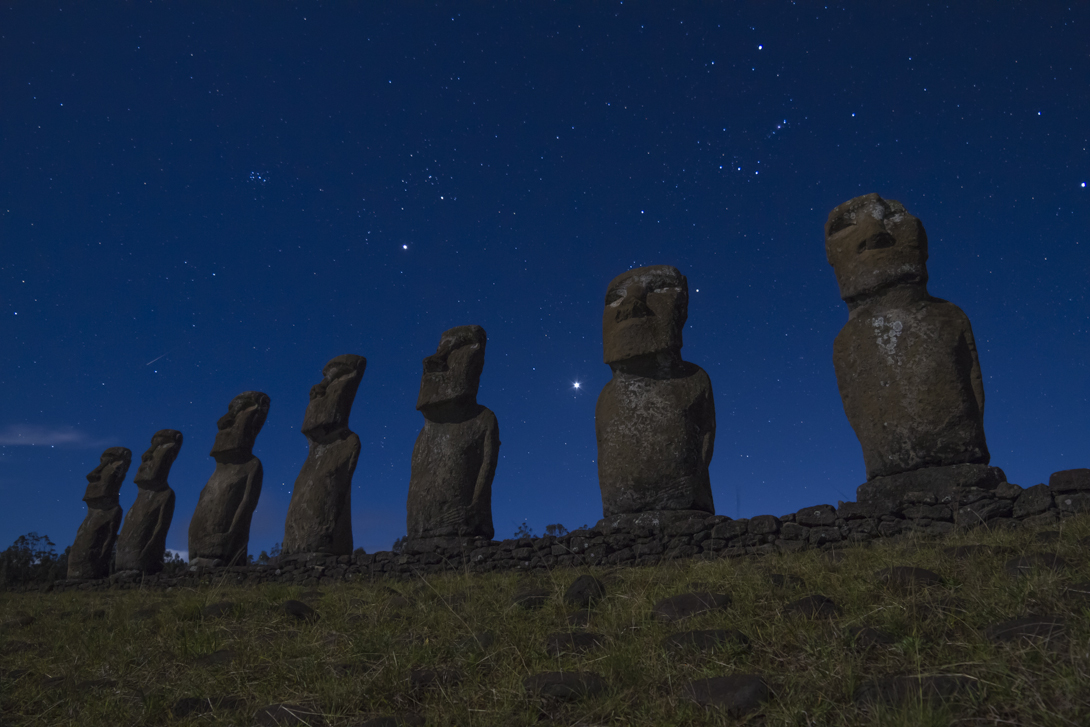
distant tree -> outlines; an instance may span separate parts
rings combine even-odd
[[[360,556],[366,555],[365,548],[359,547],[354,550],[352,554],[354,558],[358,558]]]
[[[546,535],[559,537],[568,534],[567,528],[561,524],[557,523],[544,526]]]
[[[50,582],[64,578],[66,574],[69,549],[59,556],[55,550],[55,545],[47,536],[32,532],[18,537],[11,546],[0,553],[0,587],[22,584]]]
[[[168,577],[175,577],[185,572],[188,567],[188,563],[182,559],[179,553],[167,551],[164,552],[163,569],[162,574]]]
[[[391,547],[391,552],[395,554],[401,554],[404,546],[408,539],[407,535],[399,537],[397,540],[395,540]]]
[[[520,524],[513,537],[517,539],[534,537],[533,529],[524,522]]]
[[[268,552],[262,550],[256,561],[259,564],[266,565],[273,559],[278,557],[281,552],[281,543],[277,542],[272,546]],[[251,556],[251,563],[254,562]]]

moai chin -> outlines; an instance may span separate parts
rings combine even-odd
[[[189,556],[191,565],[212,567],[246,564],[250,525],[261,491],[263,472],[261,461],[251,453],[254,443],[265,421],[270,405],[270,398],[263,392],[249,391],[238,395],[229,403],[228,412],[217,422],[218,432],[210,454],[216,461],[215,471],[201,492],[189,528]]]
[[[123,513],[119,503],[119,491],[131,462],[131,451],[124,447],[113,447],[105,450],[100,457],[100,464],[86,476],[88,484],[83,498],[88,507],[87,515],[77,531],[76,538],[69,552],[67,578],[72,579],[90,579],[103,578],[109,575],[110,563]]]
[[[468,537],[492,538],[494,534],[491,509],[491,487],[496,469],[500,444],[498,422],[493,412],[476,401],[485,356],[486,332],[481,326],[469,325],[450,329],[443,333],[436,353],[425,358],[417,407],[426,420],[413,449],[407,509],[407,533],[410,540],[430,538]]]
[[[175,494],[168,484],[169,472],[182,446],[183,434],[169,428],[154,433],[149,449],[142,455],[141,463],[133,480],[139,489],[136,499],[126,516],[117,543],[115,571],[135,570],[145,574],[153,574],[162,570],[166,539],[172,520],[175,507]]]
[[[613,370],[613,378],[603,389],[597,401],[595,422],[598,448],[598,470],[604,517],[654,512],[689,511],[694,515],[715,512],[708,470],[713,452],[715,425],[714,400],[710,379],[702,368],[681,359],[682,333],[687,317],[688,291],[686,278],[673,266],[638,267],[618,276],[608,285],[603,316],[604,361]]]
[[[351,408],[366,367],[366,359],[361,356],[348,354],[332,358],[323,369],[323,380],[310,389],[310,402],[305,413],[302,431],[309,441],[309,452],[295,483],[286,521],[282,552],[284,556],[307,553],[342,555],[351,554],[353,545],[350,500],[351,482],[361,448],[360,439],[347,427]]]
[[[1001,470],[987,467],[989,460],[983,425],[984,391],[974,338],[968,318],[956,305],[930,296],[927,291],[927,237],[922,223],[899,203],[870,193],[841,204],[830,213],[825,226],[826,254],[838,281],[841,297],[848,304],[850,318],[835,340],[833,360],[845,412],[862,446],[867,478],[887,490],[933,490],[943,483],[991,487],[1006,479]],[[864,485],[859,494],[862,500],[877,490]],[[901,477],[894,482],[880,479],[895,476]]]

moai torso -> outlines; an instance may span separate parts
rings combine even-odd
[[[103,578],[109,575],[110,562],[123,514],[118,497],[120,488],[131,462],[131,451],[123,447],[113,447],[104,451],[100,458],[100,465],[87,475],[88,485],[84,498],[88,507],[88,513],[79,528],[69,553],[67,577],[71,579],[88,579]]]
[[[166,539],[172,521],[175,505],[175,494],[167,482],[170,469],[180,450],[183,439],[182,434],[175,430],[164,429],[153,436],[150,448],[145,452],[134,480],[139,489],[136,499],[126,516],[117,542],[116,571],[135,570],[147,574],[153,574],[162,570]]]
[[[242,565],[246,564],[250,525],[261,491],[263,472],[261,461],[252,454],[252,448],[267,415],[271,399],[263,392],[244,392],[233,399],[226,415],[217,422],[219,430],[211,454],[216,461],[215,471],[201,492],[189,528],[189,556],[191,565],[216,566]]]
[[[872,194],[852,200],[834,209],[826,225],[826,250],[836,272],[842,297],[849,304],[849,320],[834,342],[834,365],[845,412],[862,446],[868,480],[924,468],[964,464],[988,464],[989,458],[983,427],[984,392],[975,343],[968,318],[956,305],[930,296],[926,289],[927,240],[922,224],[899,204]]]
[[[604,360],[613,369],[613,379],[603,388],[596,406],[596,433],[598,448],[598,469],[604,517],[647,512],[689,510],[715,513],[708,471],[713,452],[715,425],[714,398],[709,377],[700,366],[681,360],[682,332],[687,315],[687,282],[677,269],[669,266],[653,266],[634,269],[614,279],[608,288],[603,319]]]
[[[486,343],[486,333],[480,326],[460,326],[443,333],[437,353],[426,358],[417,408],[425,416],[425,424],[416,441],[412,456],[407,512],[407,532],[410,539],[441,537],[474,537],[491,538],[494,534],[491,509],[491,487],[496,468],[500,443],[497,419],[492,411],[476,402]]]
[[[351,554],[353,545],[351,518],[351,484],[361,447],[359,437],[347,428],[351,407],[366,366],[366,358],[354,355],[343,355],[332,359],[323,370],[323,380],[312,388],[302,430],[310,444],[308,456],[296,480],[286,520],[282,554],[318,553],[340,555]]]

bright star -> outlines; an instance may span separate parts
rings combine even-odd
[[[580,382],[576,381],[572,383],[573,390],[574,389],[578,390],[581,386]]]
[[[407,244],[403,244],[403,249],[406,250],[408,249],[408,245]]]

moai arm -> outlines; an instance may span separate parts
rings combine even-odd
[[[980,368],[977,350],[970,323],[966,316],[964,322],[965,327],[964,334],[966,343],[970,352],[972,364],[970,374],[970,381],[978,406],[981,417],[983,416],[985,399],[981,368]]]
[[[702,459],[705,467],[709,466],[713,455],[715,431],[715,419],[714,398],[709,378],[708,385],[708,389],[704,404],[704,416],[701,417],[701,421],[705,422],[705,426],[703,434],[702,453]]]
[[[229,532],[240,532],[240,521],[244,518],[248,521],[252,516],[261,492],[263,477],[263,467],[259,459],[255,457],[252,461],[257,465],[248,472],[244,491],[238,507],[233,515],[232,522]],[[249,533],[249,521],[241,531]]]
[[[480,470],[479,470],[473,493],[473,503],[479,503],[486,497],[490,504],[491,498],[491,485],[498,462],[498,454],[500,443],[497,418],[493,415],[489,419],[488,426],[484,436],[483,453]]]

